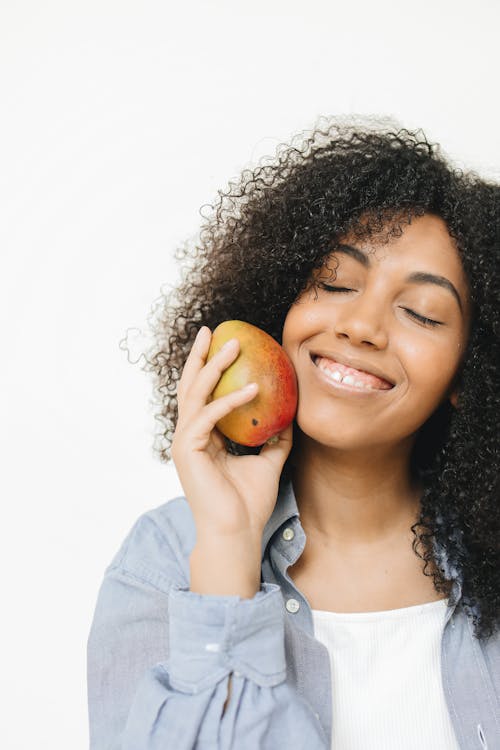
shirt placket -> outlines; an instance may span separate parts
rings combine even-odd
[[[327,738],[331,737],[332,707],[332,689],[329,656],[326,647],[315,638],[311,607],[303,594],[296,586],[287,572],[288,567],[296,562],[304,550],[306,538],[298,517],[295,516],[286,521],[275,533],[268,547],[263,565],[264,580],[276,583],[280,586],[287,618],[285,624],[285,644],[287,656],[294,663],[288,665],[288,678],[294,685],[297,691],[310,705],[315,717],[320,723]]]

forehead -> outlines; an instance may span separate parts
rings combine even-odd
[[[403,224],[401,236],[393,238],[387,243],[378,243],[370,240],[363,241],[348,233],[338,238],[335,245],[345,243],[359,249],[368,257],[368,267],[375,267],[381,264],[404,266],[405,270],[430,272],[447,276],[467,296],[468,287],[467,280],[455,241],[450,235],[446,223],[440,217],[430,214],[417,217],[413,217],[410,224]],[[331,254],[341,261],[349,257],[349,263],[357,263],[353,258],[334,249]]]

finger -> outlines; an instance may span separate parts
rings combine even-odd
[[[271,440],[266,442],[259,452],[259,456],[264,458],[272,463],[274,468],[280,472],[291,450],[293,442],[293,420],[292,423],[276,436],[277,440],[272,438]]]
[[[239,406],[252,400],[258,394],[258,385],[254,382],[244,387],[222,397],[216,399],[204,407],[190,431],[193,442],[197,449],[204,449],[211,434],[215,427],[217,422]]]
[[[215,449],[217,452],[221,450],[225,449],[224,436],[216,426],[212,429],[211,437]]]
[[[209,440],[205,449],[210,458],[215,459],[218,454],[222,453],[227,453],[226,442],[225,444],[224,436],[218,429],[216,425],[211,432]]]
[[[184,392],[184,397],[188,407],[189,413],[195,413],[202,409],[211,399],[211,395],[225,370],[232,364],[237,357],[239,352],[239,343],[237,339],[231,339],[215,354],[211,358],[197,374],[191,384],[189,390]]]
[[[178,401],[183,399],[186,393],[191,387],[199,372],[205,364],[211,341],[211,330],[206,326],[202,326],[199,330],[187,357],[182,372],[177,389],[177,395]]]

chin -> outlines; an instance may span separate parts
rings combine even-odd
[[[313,424],[297,419],[297,426],[299,430],[307,440],[332,449],[341,450],[358,450],[368,448],[374,445],[375,436],[371,436],[371,440],[365,436],[362,440],[360,431],[346,428],[334,430],[333,426],[317,423]]]

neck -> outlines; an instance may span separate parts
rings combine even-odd
[[[292,483],[303,527],[306,533],[320,536],[337,547],[348,547],[387,543],[390,539],[395,539],[417,521],[420,504],[421,486],[411,478],[410,465],[411,441],[394,446],[373,447],[355,451],[343,451],[322,445],[301,434],[300,445],[292,470]]]

